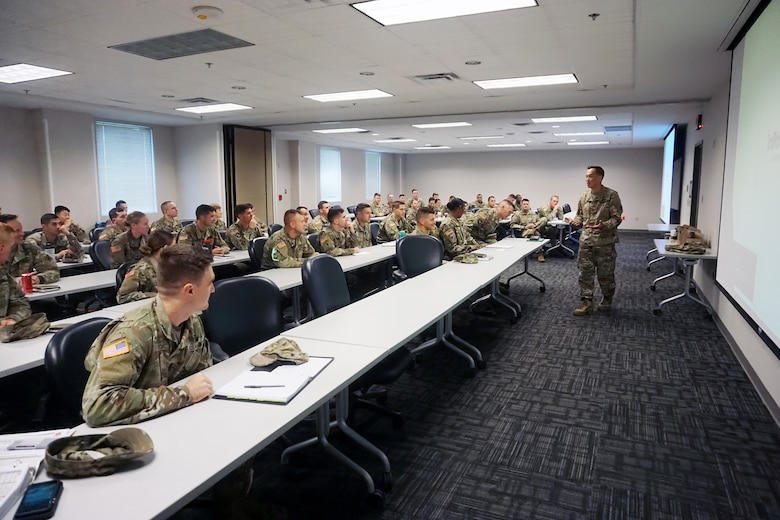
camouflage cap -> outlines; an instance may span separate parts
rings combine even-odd
[[[108,475],[113,473],[121,466],[134,459],[152,452],[154,448],[152,440],[146,432],[138,428],[122,428],[107,434],[98,434],[60,438],[50,443],[46,450],[44,465],[48,474],[53,477],[66,478],[76,478]]]
[[[302,352],[296,342],[287,338],[280,338],[264,348],[261,352],[255,354],[250,358],[250,362],[253,366],[260,367],[268,366],[278,360],[291,361],[298,365],[308,361],[308,354]]]
[[[455,257],[453,260],[458,262],[470,264],[474,264],[478,263],[478,256],[473,253],[464,253]]]
[[[5,343],[13,341],[38,337],[48,330],[50,324],[47,319],[45,313],[37,313],[19,321],[12,325],[0,328],[0,341]]]

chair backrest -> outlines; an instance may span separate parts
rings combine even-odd
[[[89,377],[89,373],[84,366],[84,361],[89,348],[101,331],[111,320],[107,318],[93,318],[69,326],[59,331],[50,339],[44,355],[44,365],[47,374],[63,403],[75,418],[79,416],[84,388]]]
[[[444,252],[442,243],[434,237],[426,235],[409,235],[396,242],[396,257],[398,262],[399,270],[409,278],[414,277],[436,267],[441,266],[444,256]]]
[[[369,227],[371,234],[372,245],[377,245],[377,240],[380,228],[380,224],[376,222],[370,222]]]
[[[268,231],[269,236],[278,231],[282,229],[283,229],[283,225],[276,223],[272,223],[269,228],[269,233]]]
[[[89,240],[93,242],[98,240],[100,235],[105,229],[105,227],[96,227],[89,231]]]
[[[248,253],[251,261],[254,267],[258,269],[262,269],[262,265],[263,249],[269,237],[258,237],[248,242]]]
[[[194,222],[194,220],[192,219],[185,219],[180,221],[182,227],[186,226]]]
[[[89,252],[90,257],[92,260],[96,271],[108,270],[111,268],[110,263],[110,242],[106,240],[98,240],[92,242]]]
[[[225,241],[227,240],[227,230],[219,230],[218,232],[222,239]]]
[[[572,211],[571,206],[567,203],[565,203],[562,207],[564,214],[569,213]]]
[[[319,210],[316,208],[312,209],[309,209],[309,213],[310,213],[312,219],[319,215]]]
[[[123,282],[126,275],[138,261],[133,261],[131,262],[126,262],[121,264],[118,268],[116,274],[116,288],[117,292],[118,292]]]
[[[220,345],[223,351],[232,356],[241,352],[281,333],[284,327],[281,302],[281,294],[277,286],[271,281],[264,278],[251,276],[220,280],[214,284],[215,292],[210,296],[208,308],[201,315],[208,339]]]
[[[315,251],[320,252],[319,233],[313,233],[308,235],[308,240],[314,249]]]
[[[356,213],[356,209],[357,205],[351,205],[346,207],[349,214],[355,215]]]
[[[312,308],[313,313],[316,318],[350,304],[351,301],[345,275],[338,261],[334,257],[327,255],[318,255],[305,259],[301,269],[303,285]]]

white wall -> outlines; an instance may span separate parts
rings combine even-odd
[[[437,192],[445,203],[449,195],[455,195],[469,202],[475,199],[476,193],[482,193],[486,201],[490,194],[500,199],[511,193],[519,193],[530,200],[533,208],[541,207],[554,194],[559,195],[561,203],[569,203],[575,210],[580,195],[585,191],[585,170],[588,165],[601,165],[605,170],[604,184],[619,192],[623,204],[625,220],[620,229],[646,229],[646,224],[658,221],[660,201],[663,148],[640,148],[620,150],[521,151],[407,154],[404,159],[402,191],[410,195],[412,187],[419,189],[421,198],[427,201],[432,192]]]
[[[174,128],[172,142],[175,155],[177,196],[173,197],[164,197],[161,201],[167,199],[176,200],[180,219],[193,219],[197,205],[218,202],[225,208],[225,195],[222,124],[206,124],[201,125]]]

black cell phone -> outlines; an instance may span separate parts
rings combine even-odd
[[[35,520],[45,520],[53,517],[55,513],[63,487],[61,480],[53,480],[51,481],[32,484],[28,487],[15,514],[14,519]]]

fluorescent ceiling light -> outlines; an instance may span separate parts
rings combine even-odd
[[[577,146],[598,145],[606,145],[611,143],[608,141],[578,141],[576,142],[568,142],[567,145],[572,146]]]
[[[368,130],[360,128],[336,128],[332,129],[327,129],[311,130],[316,133],[327,134],[352,133],[359,133],[368,132]]]
[[[176,108],[175,110],[185,112],[200,114],[234,111],[241,110],[252,109],[253,107],[231,103],[221,103],[223,104],[206,105],[191,107]]]
[[[465,122],[449,122],[447,123],[436,123],[420,124],[416,124],[410,125],[416,128],[422,129],[439,128],[461,127],[466,126],[472,126],[471,123]]]
[[[441,145],[427,145],[429,146],[414,147],[415,150],[432,150],[445,149],[449,149],[452,147]]]
[[[28,81],[48,78],[73,74],[73,72],[59,70],[21,63],[14,65],[0,67],[0,83],[13,84]]]
[[[502,143],[500,144],[491,144],[485,145],[488,147],[523,147],[527,146],[523,143]]]
[[[569,116],[567,117],[557,117],[535,118],[531,118],[532,123],[552,123],[575,122],[596,121],[598,117],[594,116]]]
[[[473,0],[372,0],[351,5],[384,26],[447,18],[537,6],[537,2],[533,0],[481,0],[477,2]]]
[[[372,142],[379,143],[393,143],[412,142],[416,142],[416,140],[414,139],[407,138],[403,139],[389,139],[375,140]]]
[[[558,133],[553,133],[554,136],[561,137],[568,137],[585,136],[589,136],[604,135],[604,132],[598,131],[592,132],[580,132]]]
[[[551,75],[523,77],[487,80],[480,80],[472,82],[483,89],[493,89],[557,85],[564,84],[579,83],[574,74],[559,74],[557,75]]]
[[[493,139],[504,138],[504,136],[502,135],[494,135],[492,136],[479,136],[461,137],[458,139],[465,140],[474,140],[489,139]]]
[[[305,98],[321,102],[330,102],[367,99],[389,97],[393,97],[392,94],[376,89],[367,90],[340,92],[324,94],[308,95],[302,96]]]

